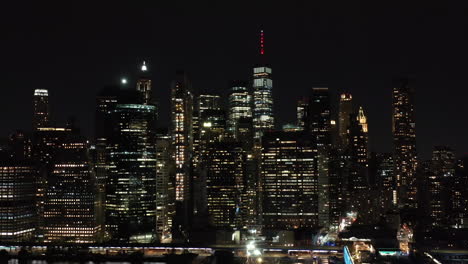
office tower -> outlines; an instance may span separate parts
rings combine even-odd
[[[138,242],[150,242],[156,239],[155,234],[156,222],[156,170],[155,127],[156,109],[154,105],[144,104],[144,99],[138,91],[122,90],[117,104],[110,114],[113,133],[108,136],[108,156],[109,169],[106,184],[106,227],[111,237],[115,241]]]
[[[222,228],[233,228],[240,227],[241,221],[241,196],[244,190],[244,180],[243,151],[240,144],[233,142],[225,142],[211,143],[207,148],[206,163],[206,196],[208,212],[215,227]]]
[[[156,140],[156,232],[161,243],[170,242],[172,238],[171,230],[172,226],[172,219],[175,213],[175,196],[174,183],[172,178],[174,170],[171,154],[171,140],[170,136],[164,135],[159,135]]]
[[[172,124],[171,128],[172,144],[174,147],[174,156],[176,167],[175,189],[176,193],[176,201],[182,202],[189,200],[190,188],[190,179],[189,175],[190,169],[190,160],[193,144],[192,118],[193,110],[193,97],[192,88],[185,73],[179,71],[176,76],[176,80],[172,83],[171,98],[171,117]]]
[[[296,124],[299,129],[301,130],[305,130],[306,128],[306,118],[309,102],[309,101],[307,97],[302,97],[304,98],[300,98],[297,102],[296,110],[297,124]]]
[[[466,155],[459,160],[457,162],[454,179],[452,186],[451,193],[453,222],[453,226],[457,228],[468,228],[468,189],[465,187],[468,186],[468,157]]]
[[[195,166],[199,162],[208,143],[218,140],[223,136],[226,126],[226,119],[224,110],[221,109],[220,102],[221,99],[219,95],[202,94],[197,97],[195,109],[193,117],[193,138],[194,162]]]
[[[429,215],[432,221],[432,226],[441,226],[448,225],[452,211],[451,196],[451,190],[453,187],[453,183],[455,172],[455,156],[453,151],[449,147],[443,146],[435,146],[432,153],[431,168],[432,173],[429,177],[428,181],[429,201]]]
[[[317,166],[317,156],[312,138],[308,132],[270,132],[265,134],[262,140],[261,190],[262,196],[262,214],[263,226],[268,229],[294,229],[306,227],[317,227],[319,224],[319,194]]]
[[[370,175],[373,175],[374,180],[369,182],[370,186],[377,189],[381,191],[381,201],[382,207],[386,210],[390,209],[394,206],[396,206],[396,184],[393,171],[394,167],[393,160],[393,153],[372,153],[369,163],[370,171]]]
[[[57,141],[55,147],[56,149],[50,169],[48,172],[44,197],[44,201],[41,227],[43,234],[43,238],[44,242],[63,243],[92,243],[96,242],[99,225],[97,224],[95,210],[97,200],[96,199],[95,179],[92,171],[88,149],[88,144],[84,138],[79,136],[74,128],[70,128],[65,133],[59,132],[60,140]]]
[[[252,118],[252,96],[248,89],[247,82],[243,81],[231,81],[228,99],[228,106],[229,110],[228,115],[228,131],[233,134],[237,139],[239,135],[235,133],[237,132],[239,125],[239,120],[242,118]]]
[[[36,129],[40,127],[46,127],[50,126],[50,112],[49,103],[48,90],[46,89],[35,89],[34,93],[33,102],[33,129]]]
[[[417,165],[416,138],[415,129],[414,98],[414,90],[408,79],[404,79],[394,85],[392,98],[393,112],[392,118],[394,145],[394,163],[395,167],[394,171],[396,179],[398,192],[397,192],[399,204],[401,206],[416,207],[416,198],[417,192],[415,180],[415,172]]]
[[[32,143],[31,138],[22,131],[18,130],[9,135],[8,149],[9,147],[10,156],[14,159],[19,160],[30,159],[32,156]]]
[[[264,42],[264,34],[262,29],[260,37],[260,64],[254,67],[253,72],[253,124],[255,132],[255,138],[260,139],[264,131],[266,131],[274,129],[273,100],[272,89],[273,89],[272,74],[272,69],[266,65],[265,61]]]
[[[36,191],[35,182],[38,172],[32,162],[23,160],[17,160],[4,157],[0,157],[0,216],[0,240],[5,243],[22,242],[32,242],[34,238],[34,234],[36,227],[36,208],[35,199]]]
[[[138,80],[137,81],[137,91],[138,91],[142,94],[143,98],[143,104],[153,104],[152,99],[152,92],[151,79],[149,78],[148,69],[145,61],[143,61],[143,63],[141,67],[139,72],[140,76]]]
[[[347,133],[350,123],[350,116],[353,112],[352,95],[348,93],[344,93],[340,95],[338,118],[338,126],[339,142],[342,148],[346,148],[348,146],[348,142],[349,138],[348,135],[348,131]]]
[[[320,225],[325,226],[329,225],[329,163],[331,144],[331,111],[329,89],[322,87],[314,87],[312,90],[312,95],[309,101],[309,105],[307,121],[306,125],[314,138],[315,139],[317,156],[318,191],[319,207],[319,217]]]
[[[106,191],[106,183],[108,175],[110,162],[109,160],[111,147],[109,145],[109,138],[113,133],[112,119],[111,116],[118,102],[118,97],[120,93],[120,90],[118,86],[107,86],[100,91],[96,97],[95,136],[95,145],[91,152],[92,154],[94,171],[96,179],[98,207],[96,208],[97,212],[97,219],[98,223],[101,227],[99,237],[103,237],[105,230],[105,213]]]
[[[345,210],[345,194],[346,188],[344,186],[347,182],[345,178],[348,172],[348,167],[349,157],[347,156],[337,148],[332,148],[330,152],[329,169],[329,211],[330,225],[335,228],[338,228],[340,222]]]
[[[365,120],[366,119],[361,108],[358,114],[354,113],[350,115],[350,121],[348,129],[348,151],[350,160],[349,161],[349,172],[347,184],[347,205],[353,210],[357,211],[361,218],[371,219],[372,217],[367,214],[371,211],[368,204],[370,192],[368,178],[368,149],[367,124]]]

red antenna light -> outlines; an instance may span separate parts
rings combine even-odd
[[[261,30],[260,35],[260,54],[263,55],[264,53],[264,35],[263,30]]]

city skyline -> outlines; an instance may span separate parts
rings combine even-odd
[[[7,23],[5,58],[0,63],[0,71],[7,74],[0,82],[5,96],[0,97],[0,249],[0,261],[17,258],[19,263],[39,257],[43,260],[115,261],[177,263],[332,263],[336,264],[385,263],[438,263],[468,259],[468,149],[465,99],[468,95],[468,80],[464,57],[468,36],[452,43],[464,31],[454,32],[459,13],[448,5],[439,16],[442,7],[417,4],[382,6],[353,4],[333,5],[296,0],[280,5],[262,0],[251,3],[194,3],[182,1],[155,6],[62,4],[48,10],[48,5],[28,4],[22,13]]]
[[[269,56],[274,73],[275,88],[273,93],[277,125],[295,122],[295,101],[315,85],[328,86],[336,97],[342,92],[349,92],[368,113],[371,149],[380,152],[390,152],[393,146],[391,132],[391,83],[395,76],[410,74],[416,80],[416,93],[417,147],[420,157],[430,158],[433,145],[450,145],[460,156],[468,147],[463,139],[467,129],[463,122],[451,122],[446,120],[461,120],[466,113],[456,105],[462,105],[465,89],[458,88],[468,85],[468,81],[460,75],[465,66],[461,62],[466,54],[461,48],[465,40],[457,32],[463,23],[457,23],[461,18],[453,7],[447,6],[447,13],[455,13],[451,17],[441,16],[432,18],[433,5],[423,6],[413,19],[409,12],[417,7],[410,4],[405,11],[395,6],[370,12],[370,8],[354,6],[350,8],[368,15],[362,22],[350,13],[339,10],[336,14],[332,14],[330,6],[309,4],[299,1],[294,5],[286,6],[285,17],[295,17],[291,20],[276,20],[274,16],[280,14],[279,6],[272,4],[270,14],[255,16],[262,4],[258,3],[248,10],[244,21],[230,22],[237,10],[242,10],[243,4],[236,5],[223,17],[212,11],[226,9],[218,6],[203,11],[201,6],[196,9],[208,14],[203,19],[187,11],[194,5],[169,6],[154,10],[156,14],[179,9],[181,14],[168,12],[159,19],[149,11],[140,14],[142,23],[130,21],[133,14],[119,22],[117,18],[125,17],[123,7],[117,7],[114,13],[105,15],[112,22],[107,29],[91,27],[98,20],[99,5],[94,12],[77,7],[68,18],[55,13],[46,18],[29,9],[27,10],[39,23],[30,27],[26,19],[6,30],[6,47],[12,50],[1,64],[2,71],[9,73],[2,83],[12,91],[1,99],[2,111],[0,117],[8,124],[0,130],[4,136],[15,128],[28,129],[32,107],[30,102],[20,98],[28,98],[34,89],[49,89],[53,118],[64,122],[69,115],[75,115],[85,135],[91,138],[93,134],[93,97],[103,86],[117,82],[125,75],[131,84],[137,80],[137,67],[143,60],[147,61],[154,93],[161,106],[160,122],[165,126],[169,124],[170,81],[176,69],[182,68],[188,72],[196,90],[226,93],[231,79],[249,80],[257,48],[259,29],[265,29],[266,52]],[[437,38],[430,40],[437,35],[448,37],[453,45],[449,48]],[[173,18],[175,25],[164,27],[158,22],[164,18]],[[142,37],[141,42],[126,41],[124,36],[141,37],[143,32],[150,32]],[[77,15],[81,11],[89,15],[89,21],[84,23]],[[407,37],[406,43],[399,43],[393,36]],[[391,13],[400,18],[386,23],[384,18],[392,18]],[[62,25],[52,24],[55,18],[67,22]],[[441,30],[450,25],[452,35]],[[426,58],[423,54],[430,49],[433,55]],[[371,31],[379,26],[383,29],[377,32]],[[211,24],[216,18],[221,23]],[[184,44],[184,37],[191,45]],[[295,78],[297,70],[301,78]],[[428,24],[419,24],[420,19]],[[454,63],[447,62],[450,57]],[[15,115],[6,114],[15,111]],[[70,31],[64,30],[69,25]]]

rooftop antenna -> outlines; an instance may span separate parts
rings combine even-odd
[[[262,29],[260,32],[260,54],[263,55],[264,55],[264,33]]]

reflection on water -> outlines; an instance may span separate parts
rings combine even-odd
[[[82,263],[84,262],[75,262],[60,261],[56,262],[52,262],[50,263],[49,264],[53,263],[54,264],[98,264],[97,262],[89,261]],[[48,261],[40,260],[33,260],[30,262],[27,263],[34,264],[48,264]],[[99,262],[99,264],[131,264],[131,262]],[[141,262],[144,264],[168,264],[165,262]],[[18,260],[17,259],[13,259],[8,261],[8,264],[19,264]]]

